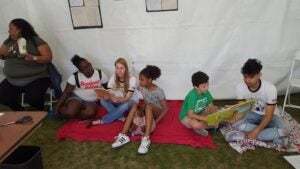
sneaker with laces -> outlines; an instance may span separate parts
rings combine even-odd
[[[151,142],[149,136],[145,136],[143,137],[142,138],[141,143],[138,149],[138,153],[142,154],[146,154],[149,150],[149,149]]]
[[[242,140],[246,138],[245,133],[244,133],[241,131],[232,131],[228,132],[225,136],[225,140],[228,142],[230,142]]]
[[[281,146],[285,148],[289,148],[288,137],[282,137],[280,138],[274,139],[272,142]]]
[[[209,135],[207,134],[209,134],[207,130],[203,129],[194,129],[194,133],[195,132],[200,135],[205,137]]]
[[[116,148],[121,146],[129,142],[130,142],[130,139],[129,138],[126,134],[120,133],[119,134],[116,138],[115,142],[112,144],[112,148]]]

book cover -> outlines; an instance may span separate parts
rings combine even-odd
[[[96,92],[97,96],[97,98],[102,99],[110,97],[110,92],[107,90],[103,88],[97,88],[93,90]]]
[[[93,90],[96,92],[97,96],[97,98],[102,99],[106,98],[110,98],[111,96],[118,97],[124,97],[124,95],[122,91],[118,90],[109,89],[107,90],[103,88],[97,88]]]
[[[208,125],[214,125],[218,124],[223,121],[228,120],[232,117],[234,113],[239,113],[237,114],[243,113],[241,114],[251,111],[255,103],[256,102],[252,99],[249,100],[245,102],[230,106],[230,107],[223,109],[215,113],[211,114],[207,116],[207,121]]]

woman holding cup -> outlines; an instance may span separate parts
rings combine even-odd
[[[0,84],[0,103],[7,106],[16,111],[20,111],[25,109],[19,103],[18,99],[21,93],[25,93],[25,99],[28,103],[30,105],[34,107],[38,110],[43,110],[44,106],[44,95],[50,84],[50,80],[47,69],[47,64],[51,62],[52,58],[52,53],[48,44],[42,39],[38,35],[30,23],[23,19],[19,18],[12,20],[9,24],[9,36],[3,43],[0,48],[0,59],[4,61],[4,65],[3,72],[6,77]]]

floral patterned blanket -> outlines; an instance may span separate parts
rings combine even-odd
[[[280,114],[284,120],[292,129],[292,130],[288,137],[288,144],[287,148],[279,144],[263,142],[263,141],[249,139],[245,139],[233,142],[229,142],[229,145],[234,149],[241,154],[246,151],[249,150],[255,150],[256,147],[263,147],[273,149],[275,149],[279,151],[292,152],[296,152],[300,153],[300,124],[294,119],[293,119],[291,115],[285,112],[284,112]],[[224,137],[228,132],[236,130],[237,129],[235,129],[229,125],[221,128],[220,129],[221,132]]]

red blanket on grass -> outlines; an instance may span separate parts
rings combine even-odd
[[[169,110],[165,117],[158,123],[155,130],[151,135],[151,141],[157,143],[164,143],[183,144],[190,145],[194,147],[209,147],[215,149],[216,147],[212,141],[211,136],[203,137],[193,132],[192,130],[188,129],[181,124],[178,118],[180,111],[182,101],[168,101]],[[61,127],[56,136],[58,140],[71,139],[78,141],[94,141],[113,142],[115,138],[122,129],[124,122],[117,121],[110,124],[102,125],[95,126],[90,128],[85,128],[86,123],[80,123],[76,120],[70,120]],[[101,107],[99,110],[99,116],[101,117],[105,114],[105,110]],[[140,136],[131,137],[131,140],[140,140]]]

